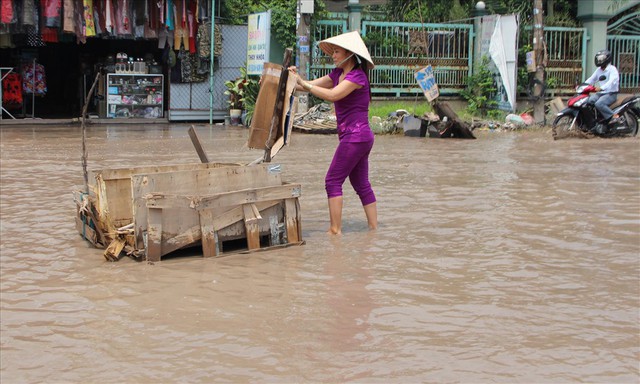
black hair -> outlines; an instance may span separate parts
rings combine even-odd
[[[369,91],[370,101],[372,98],[371,85],[369,77],[369,66],[367,61],[359,55],[358,55],[354,53],[354,55],[356,59],[356,63],[353,69],[357,68],[361,68],[363,72],[364,72],[367,79],[367,81],[369,85]]]

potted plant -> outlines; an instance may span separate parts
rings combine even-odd
[[[233,81],[226,81],[224,85],[228,88],[224,93],[229,96],[228,102],[230,110],[231,124],[238,125],[240,121],[240,117],[242,113],[243,105],[243,96],[244,92],[243,88],[244,86],[242,77]]]
[[[224,93],[230,96],[229,97],[228,101],[230,109],[230,116],[233,124],[238,125],[244,109],[252,109],[255,104],[255,99],[257,95],[258,82],[247,75],[247,70],[245,66],[240,68],[241,76],[233,81],[226,81],[225,85],[227,89]]]

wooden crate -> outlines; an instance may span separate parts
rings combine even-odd
[[[78,191],[74,193],[78,209],[77,228],[82,236],[97,246],[106,247],[105,258],[116,261],[123,249],[127,254],[152,261],[158,261],[163,256],[180,249],[202,245],[204,257],[227,253],[223,243],[240,239],[246,241],[246,250],[251,250],[302,243],[298,197],[301,193],[300,184],[287,184],[282,181],[279,165],[270,163],[247,166],[218,163],[200,163],[155,167],[124,168],[95,171],[96,184],[92,186],[90,195]],[[248,196],[245,200],[237,199],[232,202],[223,196]]]

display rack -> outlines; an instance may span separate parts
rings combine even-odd
[[[2,103],[3,101],[3,84],[2,84],[5,78],[13,71],[13,67],[0,67],[0,120],[2,120],[2,112],[4,112],[13,119],[15,119],[15,118],[8,110],[4,108]]]
[[[164,96],[164,76],[161,74],[116,74],[107,74],[107,107],[106,118],[162,118],[164,109],[163,94]]]

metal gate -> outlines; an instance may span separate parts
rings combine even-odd
[[[618,69],[620,77],[620,93],[640,93],[640,11],[628,14],[608,26],[607,46],[612,53],[612,61]]]
[[[548,60],[545,70],[546,71],[547,87],[554,91],[561,93],[574,93],[576,85],[580,83],[586,78],[583,69],[586,68],[586,60],[585,53],[587,49],[587,44],[588,36],[585,28],[549,27],[545,27],[544,30]],[[531,31],[530,27],[527,31]]]

